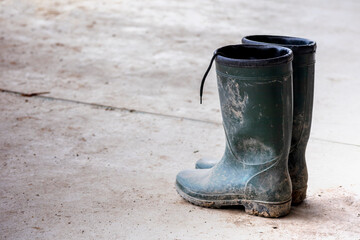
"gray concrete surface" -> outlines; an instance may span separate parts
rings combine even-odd
[[[360,36],[360,2],[355,0],[343,1],[246,1],[130,0],[115,1],[67,0],[61,1],[21,0],[15,1],[0,1],[0,111],[0,239],[340,239],[360,239],[360,137],[360,80],[358,40]],[[180,170],[193,167],[196,160],[202,156],[221,156],[224,144],[214,71],[210,73],[205,89],[204,105],[198,103],[199,83],[213,52],[219,46],[237,43],[246,34],[278,34],[308,37],[318,42],[313,128],[307,154],[310,175],[308,197],[302,205],[293,208],[289,216],[279,219],[268,219],[246,215],[241,209],[209,209],[193,206],[180,198],[174,188],[175,176]],[[21,93],[49,92],[40,96],[24,97]]]

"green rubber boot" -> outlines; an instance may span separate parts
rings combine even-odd
[[[214,54],[212,62],[215,58],[219,94],[224,128],[227,142],[224,155],[216,165],[209,169],[200,169],[186,170],[179,173],[176,178],[176,189],[183,198],[196,205],[216,208],[234,205],[244,205],[246,213],[267,217],[280,217],[289,213],[291,205],[291,194],[292,188],[287,163],[291,140],[292,116],[292,53],[290,49],[277,46],[233,45],[220,48]],[[203,83],[210,68],[211,63],[204,77]],[[202,97],[202,82],[201,93]]]
[[[275,44],[292,49],[294,55],[293,64],[293,83],[294,109],[291,148],[289,158],[288,166],[293,188],[292,193],[292,204],[296,205],[300,203],[305,199],[307,187],[308,175],[305,158],[305,152],[310,133],[313,103],[314,81],[314,72],[315,60],[316,42],[301,38],[281,36],[258,35],[248,36],[243,38],[242,42],[246,44]],[[209,158],[202,158],[196,162],[196,168],[201,169],[207,169],[212,167],[220,160]]]

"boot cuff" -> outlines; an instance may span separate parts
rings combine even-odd
[[[251,67],[270,66],[284,64],[289,62],[293,60],[293,55],[292,51],[288,48],[283,47],[274,45],[264,45],[242,44],[236,45],[230,45],[222,47],[216,50],[213,54],[217,54],[216,61],[219,64],[227,66],[236,67]]]
[[[272,44],[281,46],[286,47],[291,49],[295,55],[300,54],[304,54],[315,53],[316,51],[316,42],[308,39],[295,37],[286,36],[264,35],[249,35],[251,36],[246,36],[241,40],[245,44],[255,44],[259,45],[266,44]]]

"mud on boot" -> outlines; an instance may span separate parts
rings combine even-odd
[[[209,169],[200,169],[186,170],[179,173],[176,178],[176,189],[183,198],[196,205],[207,207],[244,206],[246,213],[267,217],[280,217],[289,213],[290,209],[292,187],[287,165],[287,161],[290,148],[292,120],[292,53],[290,49],[277,46],[236,45],[221,47],[214,53],[213,61],[215,59],[221,110],[226,139],[226,145],[225,152],[221,160],[213,167]]]
[[[293,116],[292,141],[288,166],[293,188],[292,200],[292,204],[296,205],[302,202],[306,197],[307,184],[308,180],[308,175],[305,157],[306,148],[310,133],[313,104],[314,82],[314,74],[315,60],[316,44],[314,41],[302,38],[283,36],[259,35],[254,35],[243,37],[242,42],[246,44],[268,44],[277,45],[289,48],[293,51],[294,57],[292,64],[293,70],[293,105],[294,109]],[[220,160],[212,158],[202,158],[196,162],[195,168],[200,169],[206,169],[212,167]]]

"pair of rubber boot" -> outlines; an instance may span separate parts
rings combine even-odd
[[[310,133],[313,101],[315,55],[316,43],[307,39],[282,36],[254,35],[242,38],[242,44],[226,46],[216,50],[201,84],[200,97],[202,97],[203,83],[215,59],[219,95],[226,140],[225,152],[220,160],[202,158],[196,164],[197,169],[181,171],[176,178],[176,189],[183,198],[196,205],[215,208],[242,205],[247,213],[267,217],[280,217],[286,215],[290,212],[291,204],[300,204],[306,197],[308,175],[305,158],[305,152]]]

